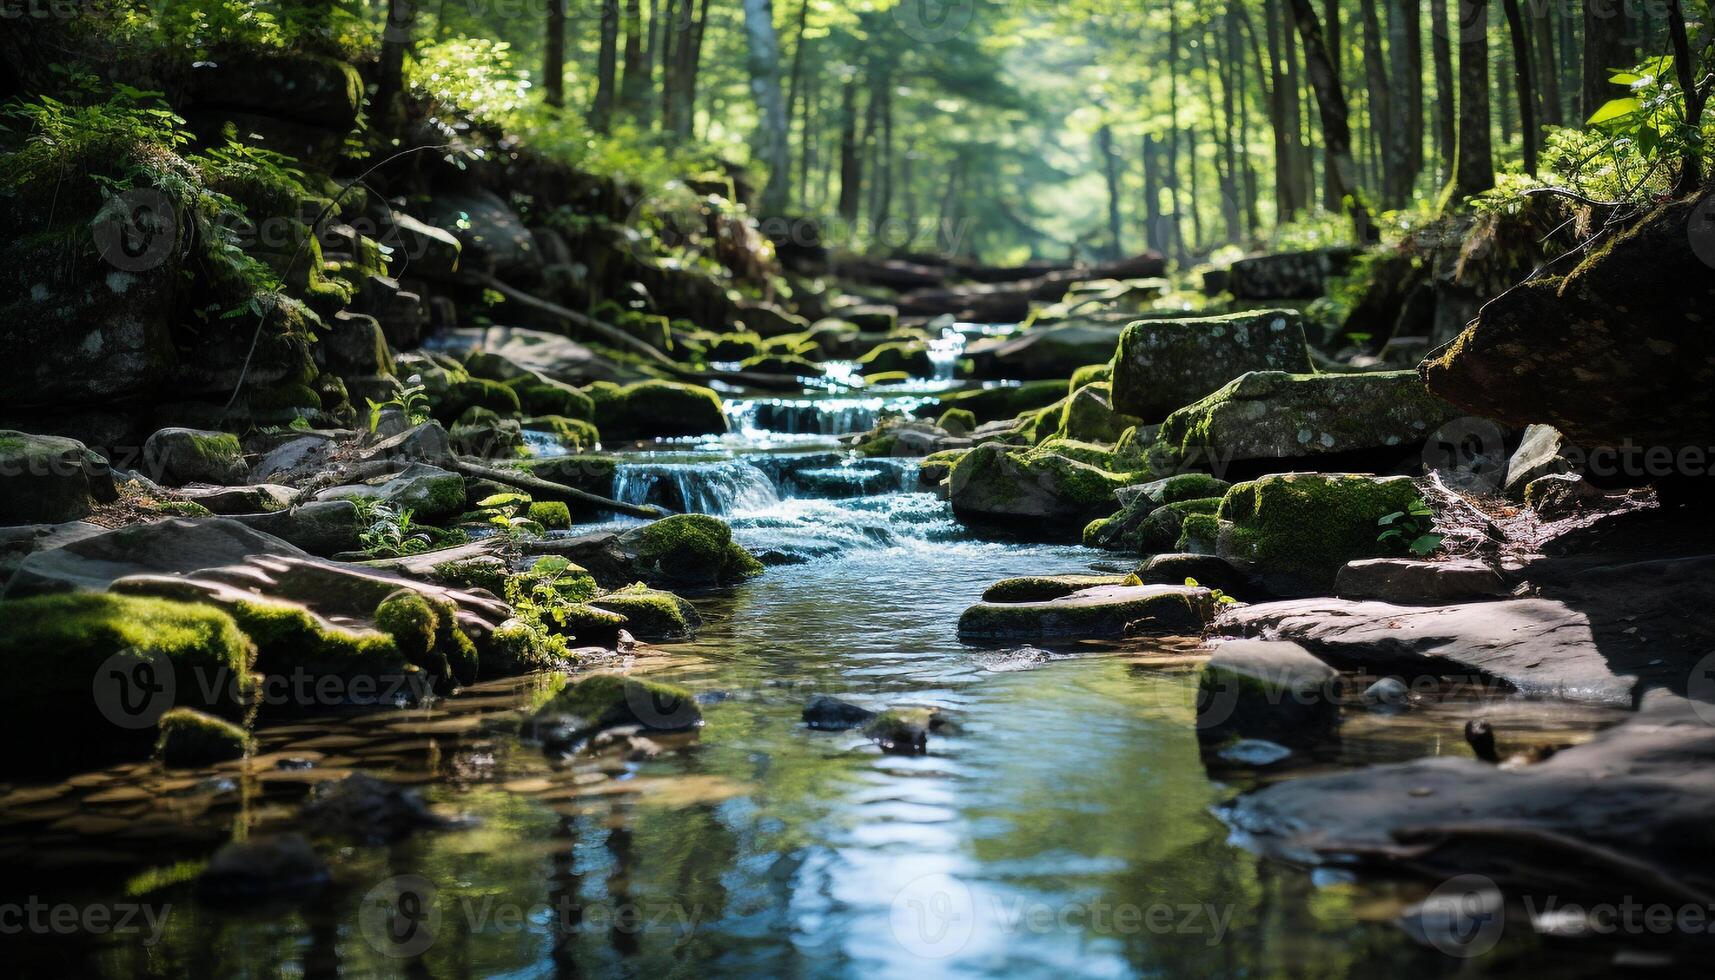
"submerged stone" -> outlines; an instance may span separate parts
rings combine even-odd
[[[690,691],[680,687],[646,679],[610,673],[598,673],[583,678],[559,693],[525,722],[525,735],[542,742],[551,750],[564,750],[606,728],[634,724],[648,731],[679,731],[701,726],[701,711]]]
[[[1166,585],[1137,586],[1115,585],[1090,588],[1052,599],[1026,602],[982,602],[968,608],[961,617],[957,631],[961,640],[1022,639],[1115,639],[1130,635],[1198,634],[1213,617],[1215,603],[1208,589]]]
[[[1094,575],[1077,574],[1069,575],[1019,577],[1002,580],[988,587],[980,597],[986,602],[1009,603],[1043,601],[1061,597],[1093,587],[1123,585],[1125,577],[1120,575]]]
[[[1255,640],[1224,642],[1204,666],[1199,679],[1197,703],[1197,726],[1200,739],[1259,738],[1291,745],[1313,744],[1330,736],[1337,728],[1339,716],[1339,673],[1295,643]]]
[[[834,697],[817,694],[802,710],[802,719],[808,727],[821,730],[846,730],[866,725],[877,717],[877,713]]]

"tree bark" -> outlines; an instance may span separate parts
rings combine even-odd
[[[1339,0],[1324,0],[1323,11],[1323,22],[1331,69],[1335,77],[1344,81],[1343,67],[1344,57],[1341,34],[1340,18],[1341,14]],[[1323,180],[1323,208],[1331,212],[1338,212],[1341,208],[1340,189],[1332,168],[1324,167]]]
[[[1125,254],[1122,235],[1121,192],[1118,161],[1110,125],[1103,123],[1096,132],[1096,147],[1102,163],[1104,176],[1108,192],[1107,212],[1110,243],[1109,255],[1117,259]]]
[[[1268,58],[1266,66],[1270,83],[1268,90],[1271,125],[1274,133],[1277,223],[1286,223],[1297,215],[1303,204],[1298,198],[1294,175],[1296,134],[1289,118],[1288,102],[1297,96],[1288,94],[1288,82],[1283,71],[1282,42],[1282,20],[1278,0],[1265,0],[1265,11]]]
[[[1450,178],[1452,171],[1451,163],[1456,151],[1456,102],[1450,38],[1455,26],[1450,23],[1445,0],[1430,0],[1430,16],[1432,24],[1432,57],[1436,105],[1434,132],[1439,178],[1443,182]]]
[[[1170,247],[1170,236],[1164,234],[1160,204],[1161,187],[1158,156],[1158,139],[1152,134],[1144,134],[1141,141],[1141,151],[1143,175],[1143,208],[1145,219],[1145,246],[1167,254]]]
[[[1534,45],[1533,63],[1536,73],[1540,121],[1545,126],[1561,126],[1564,119],[1561,103],[1558,65],[1555,50],[1554,34],[1556,26],[1553,19],[1553,5],[1533,1],[1530,5],[1532,20],[1531,34]]]
[[[1356,167],[1352,156],[1347,104],[1338,78],[1334,76],[1319,22],[1309,0],[1290,0],[1291,9],[1302,38],[1312,87],[1316,95],[1322,120],[1324,141],[1329,167],[1334,170],[1341,185],[1343,200],[1347,201],[1355,235],[1360,242],[1371,242],[1376,236],[1369,212],[1356,186]]]
[[[1620,88],[1609,82],[1610,71],[1632,67],[1635,57],[1621,0],[1584,0],[1581,6],[1583,14],[1582,119],[1586,119],[1608,101],[1622,94]]]
[[[857,138],[857,97],[858,81],[854,74],[842,82],[839,157],[840,190],[837,208],[840,217],[850,224],[856,221],[861,199],[861,163]]]
[[[1450,203],[1456,204],[1464,198],[1494,187],[1490,123],[1487,23],[1488,15],[1487,0],[1458,0],[1460,15],[1456,25],[1460,39],[1458,134]]]
[[[1381,151],[1381,157],[1376,160],[1382,201],[1386,208],[1399,208],[1403,202],[1397,183],[1405,165],[1401,153],[1403,142],[1395,138],[1393,111],[1390,101],[1388,59],[1384,54],[1381,39],[1381,29],[1374,2],[1360,2],[1368,99],[1368,114],[1369,126]]]
[[[405,54],[411,43],[415,26],[417,0],[388,0],[387,15],[377,73],[377,89],[375,100],[379,115],[391,126],[395,103],[403,94],[403,63]]]
[[[1669,0],[1666,14],[1678,83],[1684,94],[1684,122],[1688,131],[1697,132],[1700,128],[1706,93],[1698,88],[1695,72],[1696,67],[1690,47],[1680,0]],[[1680,195],[1690,194],[1698,188],[1702,179],[1702,168],[1696,148],[1691,146],[1683,156],[1675,190]]]
[[[566,0],[547,0],[544,63],[544,99],[548,105],[558,108],[564,106],[564,78],[566,19]]]
[[[1536,109],[1529,41],[1526,35],[1522,12],[1517,0],[1501,0],[1508,24],[1513,57],[1513,66],[1520,123],[1525,172],[1533,176],[1537,173],[1538,148],[1541,137],[1536,121]]]
[[[1179,191],[1179,140],[1180,136],[1178,120],[1178,56],[1179,38],[1176,6],[1170,3],[1167,59],[1169,79],[1169,120],[1167,146],[1167,172],[1165,181],[1169,195],[1169,203],[1172,215],[1171,234],[1173,241],[1173,254],[1182,268],[1188,264],[1188,256],[1183,236],[1183,215]]]
[[[773,0],[743,0],[744,22],[751,93],[758,111],[759,121],[754,143],[768,173],[761,200],[761,214],[776,217],[784,212],[789,202],[791,185],[787,117],[781,88],[779,44],[773,21]]]
[[[652,83],[649,66],[644,56],[644,29],[640,0],[625,0],[622,26],[624,31],[623,66],[619,92],[619,103],[625,113],[635,118],[641,113]]]
[[[603,0],[601,9],[597,64],[597,87],[590,113],[590,126],[596,133],[605,133],[609,131],[616,101],[617,50],[620,13],[618,0]]]

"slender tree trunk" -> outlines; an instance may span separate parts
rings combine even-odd
[[[403,93],[403,64],[405,55],[411,44],[415,28],[417,0],[388,0],[386,25],[384,30],[377,75],[377,90],[374,103],[378,108],[380,116],[391,126],[395,103]]]
[[[1380,26],[1375,3],[1366,0],[1360,3],[1369,110],[1367,114],[1370,128],[1382,153],[1376,162],[1381,178],[1381,199],[1386,208],[1399,208],[1402,202],[1397,185],[1404,164],[1399,153],[1404,144],[1395,138],[1393,114],[1389,96],[1388,59],[1383,52]]]
[[[1310,151],[1305,135],[1304,87],[1300,79],[1298,50],[1299,42],[1296,32],[1292,30],[1290,14],[1283,14],[1283,31],[1285,103],[1287,114],[1290,171],[1294,189],[1293,199],[1298,209],[1310,208],[1312,198]]]
[[[1494,187],[1490,124],[1487,22],[1489,0],[1458,0],[1460,6],[1459,33],[1460,42],[1458,136],[1450,203],[1457,204],[1465,198]]]
[[[1237,129],[1239,98],[1236,90],[1242,77],[1243,58],[1239,49],[1237,19],[1230,7],[1223,16],[1223,42],[1220,63],[1222,67],[1221,85],[1223,126],[1221,143],[1225,169],[1223,190],[1228,239],[1232,242],[1239,242],[1245,233],[1243,208],[1240,200],[1242,196]]]
[[[1287,223],[1299,213],[1303,203],[1296,197],[1297,187],[1293,172],[1295,163],[1295,126],[1289,123],[1288,103],[1297,96],[1289,94],[1287,78],[1283,70],[1282,41],[1282,19],[1280,15],[1280,0],[1265,0],[1265,16],[1267,25],[1269,94],[1270,118],[1274,133],[1277,223]]]
[[[872,227],[879,230],[885,228],[890,215],[894,188],[894,166],[895,160],[893,87],[890,66],[882,65],[878,73],[875,94],[879,105],[878,114],[880,137],[876,147],[875,198],[871,212]]]
[[[1141,143],[1141,152],[1143,172],[1143,208],[1145,219],[1145,245],[1166,255],[1170,247],[1170,236],[1164,233],[1163,218],[1160,208],[1161,179],[1159,171],[1158,140],[1153,134],[1144,134]]]
[[[1700,129],[1706,94],[1697,87],[1696,67],[1690,47],[1680,0],[1668,0],[1666,15],[1678,82],[1685,96],[1685,127],[1695,133]],[[1681,167],[1675,187],[1676,194],[1685,195],[1695,191],[1701,182],[1703,170],[1697,150],[1694,146],[1682,156]]]
[[[1555,25],[1552,18],[1553,4],[1529,0],[1529,9],[1532,20],[1530,32],[1534,48],[1532,62],[1536,77],[1540,123],[1545,126],[1559,126],[1563,124],[1558,81],[1558,70],[1554,42]]]
[[[772,0],[743,0],[744,23],[751,94],[758,110],[758,126],[753,143],[768,172],[761,200],[761,214],[776,217],[784,212],[789,202],[791,185],[787,114],[781,88],[779,44],[774,24]]]
[[[785,107],[788,124],[788,153],[790,157],[790,133],[792,124],[799,118],[799,107],[803,82],[803,65],[806,40],[805,36],[808,6],[808,0],[800,0],[795,27],[793,53],[789,72]],[[806,145],[809,138],[808,116],[806,111],[799,138],[801,148]],[[799,192],[799,206],[804,207],[803,192]]]
[[[1525,172],[1534,176],[1537,170],[1538,148],[1541,136],[1536,121],[1536,102],[1534,93],[1529,41],[1526,35],[1524,21],[1518,0],[1502,0],[1511,40],[1516,91],[1518,102]]]
[[[600,31],[597,64],[597,87],[590,113],[590,123],[593,130],[599,133],[605,133],[609,131],[615,107],[616,93],[617,50],[620,18],[619,0],[603,0],[600,18]]]
[[[1403,91],[1397,87],[1393,95],[1396,101],[1403,100],[1405,104],[1404,127],[1400,134],[1405,142],[1407,165],[1404,183],[1408,199],[1424,168],[1424,65],[1422,41],[1422,19],[1421,0],[1400,0],[1400,11],[1405,21],[1405,67]]]
[[[635,118],[641,110],[652,82],[644,55],[644,30],[640,0],[625,0],[622,25],[624,33],[622,77],[620,82],[619,105],[625,113]]]
[[[1290,0],[1291,8],[1303,41],[1311,83],[1317,98],[1323,125],[1324,144],[1330,168],[1334,170],[1341,185],[1344,199],[1350,198],[1349,211],[1357,239],[1362,242],[1374,240],[1375,232],[1369,212],[1356,188],[1356,168],[1352,156],[1347,104],[1338,78],[1334,76],[1319,22],[1309,0]]]
[[[1171,235],[1173,240],[1173,254],[1182,268],[1189,263],[1183,235],[1183,216],[1179,191],[1179,146],[1180,134],[1178,120],[1178,56],[1179,38],[1176,6],[1170,3],[1169,11],[1168,53],[1169,95],[1169,116],[1166,183],[1172,215]]]
[[[1608,81],[1611,71],[1632,67],[1635,59],[1621,0],[1582,0],[1584,38],[1583,43],[1582,118],[1587,119],[1606,102],[1622,94],[1621,89]]]
[[[1457,29],[1449,20],[1446,0],[1430,0],[1430,16],[1432,23],[1432,56],[1436,105],[1434,128],[1435,145],[1438,164],[1438,180],[1443,183],[1451,177],[1452,161],[1456,151],[1456,104],[1451,49],[1451,32]]]
[[[660,117],[662,130],[671,132],[677,94],[677,80],[679,40],[684,32],[684,14],[680,0],[665,0],[662,11],[659,50],[661,84],[660,101]]]
[[[1242,97],[1248,91],[1246,66],[1248,62],[1239,52],[1238,31],[1243,12],[1234,5],[1229,7],[1232,36],[1231,50],[1236,73],[1236,84],[1240,97],[1238,120],[1238,143],[1244,178],[1244,211],[1247,233],[1254,237],[1260,232],[1261,222],[1258,208],[1259,194],[1259,182],[1250,152],[1249,105]]]
[[[861,198],[861,165],[857,137],[857,80],[854,75],[842,83],[839,158],[840,191],[838,201],[838,214],[849,224],[856,222]]]
[[[1341,14],[1339,0],[1323,0],[1323,20],[1329,52],[1331,69],[1337,79],[1344,79],[1344,62],[1341,32]],[[1325,166],[1323,170],[1323,208],[1331,212],[1338,212],[1341,208],[1340,189],[1332,168]]]
[[[564,106],[564,77],[566,26],[566,0],[547,0],[544,61],[544,99],[548,105],[558,108]]]
[[[1123,256],[1124,251],[1122,231],[1120,170],[1111,127],[1105,123],[1098,128],[1096,135],[1096,148],[1100,156],[1108,192],[1108,204],[1107,211],[1110,241],[1109,254],[1115,258]]]

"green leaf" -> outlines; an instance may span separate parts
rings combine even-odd
[[[1600,107],[1586,121],[1586,125],[1596,125],[1621,119],[1636,113],[1641,107],[1640,101],[1634,96],[1610,100]]]
[[[1396,511],[1383,516],[1377,520],[1378,525],[1382,526],[1391,525],[1397,520],[1405,515],[1405,511]]]
[[[1438,547],[1444,539],[1444,535],[1433,533],[1423,535],[1412,541],[1408,548],[1412,553],[1421,556],[1428,555]]]
[[[489,496],[477,502],[477,507],[495,507],[528,502],[532,499],[528,494],[504,492]]]

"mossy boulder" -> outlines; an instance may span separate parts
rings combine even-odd
[[[1136,635],[1198,634],[1212,620],[1216,603],[1208,589],[1168,585],[1121,585],[1095,586],[1047,600],[1018,602],[982,602],[968,608],[959,619],[958,635],[963,640],[1073,639],[1113,639]]]
[[[158,721],[159,735],[155,753],[164,765],[171,767],[197,767],[242,758],[249,749],[250,738],[243,728],[224,719],[189,708],[178,707],[166,711]]]
[[[1206,474],[1186,473],[1119,489],[1115,494],[1122,506],[1119,513],[1092,522],[1085,528],[1083,542],[1086,546],[1133,551],[1144,550],[1142,526],[1155,510],[1165,505],[1194,500],[1219,499],[1231,487],[1228,483]],[[1192,511],[1214,513],[1212,509]]]
[[[930,416],[951,408],[970,410],[979,423],[1014,418],[1026,411],[1038,410],[1059,401],[1069,394],[1066,381],[1039,380],[1015,384],[1001,384],[991,388],[979,388],[949,393],[940,397],[938,404],[932,404],[917,410],[918,416]]]
[[[1141,420],[1136,417],[1116,412],[1112,405],[1110,385],[1104,382],[1094,382],[1076,389],[1064,403],[1056,432],[1061,437],[1096,443],[1116,443],[1124,432],[1140,424]]]
[[[565,688],[539,709],[524,724],[525,736],[542,742],[550,751],[563,751],[579,744],[603,729],[634,725],[650,731],[684,731],[702,725],[702,714],[691,692],[681,687],[643,678],[609,673],[598,673],[583,678]]]
[[[628,580],[664,585],[711,586],[733,583],[760,573],[763,566],[732,538],[731,529],[725,522],[712,516],[687,514],[669,517],[623,532],[607,546],[607,553]]]
[[[0,525],[70,522],[88,515],[97,503],[117,500],[117,491],[106,460],[76,440],[54,436],[35,435],[12,430],[0,430]]]
[[[939,451],[922,458],[918,471],[920,484],[929,487],[937,486],[948,479],[954,465],[968,453],[969,449],[953,449]]]
[[[47,771],[148,754],[154,742],[157,722],[170,707],[191,707],[240,723],[252,713],[258,686],[253,671],[256,649],[230,616],[208,605],[109,593],[79,592],[0,601],[0,618],[9,625],[0,632],[0,665],[10,682],[0,698],[0,730],[14,746],[51,747],[51,751],[14,753],[13,764],[20,771]]]
[[[618,461],[614,456],[586,452],[567,455],[529,460],[516,464],[538,478],[602,496],[611,496],[614,484],[614,476]]]
[[[500,382],[486,379],[470,379],[451,382],[444,395],[434,401],[433,413],[436,420],[449,425],[461,419],[471,408],[482,408],[503,417],[518,416],[522,410],[519,395],[515,390]]]
[[[1217,512],[1220,524],[1216,553],[1276,595],[1293,596],[1329,594],[1339,569],[1350,560],[1387,556],[1389,549],[1377,539],[1383,529],[1377,523],[1384,515],[1409,509],[1421,496],[1411,478],[1343,474],[1294,473],[1273,475],[1233,486],[1223,498]]]
[[[562,448],[575,453],[598,448],[600,444],[600,432],[593,423],[583,420],[554,415],[527,417],[522,424],[524,430],[549,433]]]
[[[529,375],[507,384],[518,394],[522,412],[535,416],[556,416],[593,422],[595,415],[594,401],[581,390],[561,382]]]
[[[598,596],[591,605],[624,616],[626,630],[639,639],[655,640],[690,636],[701,624],[701,619],[694,606],[688,601],[670,592],[651,589],[641,582]]]
[[[1134,534],[1127,541],[1128,545],[1135,537],[1136,551],[1142,554],[1154,554],[1178,550],[1177,545],[1184,530],[1185,521],[1194,515],[1212,515],[1216,513],[1222,497],[1174,501],[1155,508],[1138,525]]]
[[[1009,603],[1043,601],[1058,598],[1089,588],[1124,584],[1125,576],[1108,575],[1068,574],[1064,575],[1019,577],[1001,580],[988,587],[980,597],[986,602]]]
[[[964,436],[977,427],[977,420],[975,414],[968,409],[956,408],[949,408],[936,420],[936,426],[946,431],[952,436]]]
[[[254,668],[265,678],[264,694],[272,694],[274,685],[286,682],[296,685],[281,688],[289,692],[299,689],[295,679],[339,678],[348,700],[358,703],[366,702],[365,690],[373,690],[374,698],[390,692],[419,694],[420,669],[403,655],[399,646],[388,633],[334,626],[306,608],[292,603],[256,598],[222,604],[258,649]],[[285,707],[270,701],[268,708]]]
[[[1456,409],[1430,394],[1414,372],[1399,371],[1358,374],[1290,374],[1279,372],[1255,372],[1241,376],[1200,401],[1173,412],[1163,423],[1147,457],[1156,472],[1171,472],[1193,467],[1222,468],[1238,463],[1258,463],[1285,469],[1319,457],[1368,454],[1377,458],[1377,465],[1411,455],[1436,429],[1458,415]]]
[[[950,475],[950,498],[956,515],[967,519],[1016,521],[1021,518],[1062,527],[1067,524],[1081,528],[1092,516],[1112,510],[1115,502],[1114,492],[1130,482],[1128,478],[1052,450],[1023,452],[1002,443],[989,443],[974,448],[953,466]]]
[[[458,625],[456,608],[450,601],[409,589],[400,589],[384,598],[376,608],[374,618],[377,629],[391,637],[400,655],[428,673],[438,688],[446,689],[455,682],[472,683],[478,678],[478,655],[474,644]]]
[[[410,510],[418,523],[435,523],[466,511],[467,495],[464,476],[425,463],[411,463],[398,472],[377,477],[368,482],[331,487],[317,494],[317,500],[364,500],[382,504],[396,511]]]
[[[503,417],[482,407],[472,407],[453,425],[449,433],[449,439],[453,449],[462,454],[488,459],[505,459],[514,458],[522,454],[525,446],[522,423],[518,418]]]
[[[567,504],[557,501],[539,501],[530,504],[527,517],[549,530],[565,530],[571,527],[571,514]]]
[[[929,355],[927,344],[916,341],[895,341],[879,344],[858,359],[859,369],[865,376],[893,372],[901,372],[914,377],[930,377],[933,373],[933,365]]]
[[[709,388],[675,382],[651,380],[622,386],[607,382],[598,382],[585,389],[594,402],[596,426],[608,439],[627,440],[718,434],[727,432],[728,424],[719,395]]]
[[[183,428],[164,428],[153,433],[145,442],[143,449],[144,466],[147,473],[156,482],[172,486],[194,483],[231,484],[243,482],[248,472],[242,448],[237,437],[231,433]]]
[[[1253,371],[1309,372],[1313,370],[1300,316],[1291,310],[1267,310],[1212,317],[1140,320],[1124,328],[1112,357],[1112,403],[1114,410],[1152,423],[1214,392],[1242,374]]]
[[[1175,546],[1177,553],[1205,555],[1214,555],[1217,547],[1219,527],[1219,521],[1213,513],[1194,512],[1183,515],[1180,535]]]

